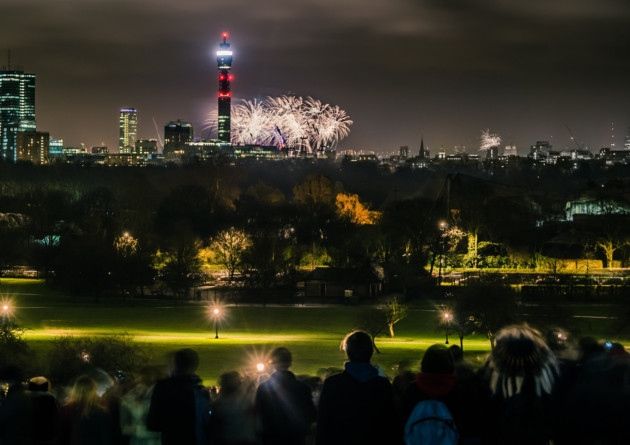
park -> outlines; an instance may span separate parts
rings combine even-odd
[[[207,384],[214,384],[221,373],[236,369],[253,373],[262,371],[256,366],[266,361],[266,355],[276,346],[286,346],[294,352],[296,373],[314,375],[327,369],[343,367],[344,357],[339,345],[346,333],[361,326],[361,313],[369,309],[362,305],[246,305],[224,304],[219,325],[219,339],[215,339],[214,323],[208,302],[180,302],[169,300],[110,301],[97,303],[84,299],[79,300],[50,289],[40,280],[3,278],[0,282],[0,293],[4,301],[12,301],[14,319],[24,331],[24,339],[35,352],[38,360],[45,361],[52,341],[64,337],[103,337],[126,335],[146,352],[151,364],[165,366],[169,352],[185,347],[195,348],[201,356],[200,375]],[[416,369],[423,352],[429,345],[445,342],[446,329],[439,321],[440,301],[420,300],[411,304],[406,318],[397,324],[395,337],[379,336],[375,340],[380,352],[374,359],[386,375],[394,376],[400,366]],[[581,336],[592,336],[600,340],[618,341],[628,346],[630,339],[627,331],[618,332],[615,314],[620,313],[613,304],[582,304],[570,305],[572,329]],[[465,357],[476,366],[481,366],[490,350],[490,341],[480,334],[464,338]],[[525,317],[545,312],[544,308],[531,306],[521,309]],[[452,331],[450,341],[457,344],[459,340]]]

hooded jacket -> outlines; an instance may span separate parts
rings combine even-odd
[[[394,445],[402,443],[401,426],[397,413],[391,383],[384,377],[380,376],[377,369],[368,363],[356,363],[348,362],[343,373],[329,377],[324,384],[320,398],[316,445],[348,445],[381,444]]]

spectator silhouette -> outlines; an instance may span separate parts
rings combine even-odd
[[[494,425],[488,439],[500,443],[523,444],[533,445],[538,444],[548,444],[552,435],[553,401],[551,396],[558,377],[559,367],[557,359],[538,331],[526,325],[514,325],[502,329],[497,333],[495,346],[488,359],[483,372],[491,392],[491,400],[490,411],[494,420]]]
[[[397,444],[401,442],[400,427],[391,384],[387,379],[379,375],[378,369],[370,363],[373,352],[373,341],[370,335],[362,331],[351,332],[344,340],[342,346],[347,355],[348,360],[342,373],[329,377],[324,383],[320,399],[316,441],[317,445],[330,445]]]
[[[271,355],[271,363],[275,371],[268,380],[260,384],[256,394],[256,411],[260,420],[261,438],[264,445],[300,445],[305,443],[306,436],[315,417],[315,409],[310,389],[307,385],[297,380],[296,376],[289,370],[292,364],[292,354],[287,348],[276,348]]]
[[[57,400],[54,395],[50,393],[50,384],[46,377],[39,377],[31,378],[28,383],[28,390],[32,405],[32,425],[34,444],[41,445],[54,444],[57,438],[59,415],[59,408]]]
[[[81,376],[76,381],[71,391],[69,401],[60,409],[60,426],[59,445],[112,445],[112,421],[108,413],[101,405],[101,401],[98,396],[96,383],[90,377]]]
[[[10,444],[12,445],[31,444],[33,440],[32,414],[32,405],[30,401],[23,382],[23,372],[19,367],[9,366],[2,370],[2,374],[3,380],[7,382],[8,386],[7,392],[5,397],[0,404],[0,444]]]
[[[120,426],[123,437],[127,438],[129,445],[158,445],[160,442],[160,434],[147,429],[147,417],[153,388],[157,374],[152,368],[145,368],[140,372],[140,377],[133,388],[132,388],[120,398]]]
[[[212,410],[212,423],[213,443],[217,445],[251,445],[256,443],[256,417],[254,411],[254,396],[248,392],[239,372],[233,371],[221,375],[219,381],[220,390]]]
[[[210,412],[209,393],[201,386],[201,380],[195,373],[199,364],[198,354],[193,349],[181,349],[174,354],[174,365],[172,375],[168,378],[161,380],[155,385],[152,396],[147,421],[149,430],[161,433],[161,441],[163,445],[204,445],[208,443],[209,410]]]
[[[435,401],[444,404],[454,421],[454,426],[443,420],[434,425],[438,428],[445,428],[447,432],[459,434],[459,443],[479,443],[481,433],[480,429],[481,417],[478,413],[483,412],[481,384],[476,378],[474,373],[463,361],[463,355],[460,354],[461,350],[458,346],[447,347],[441,344],[436,344],[429,347],[425,352],[422,359],[420,372],[415,377],[414,383],[408,388],[404,402],[404,416],[405,422],[419,402],[428,401]],[[428,423],[424,421],[423,427],[429,427]],[[426,411],[425,418],[430,411]]]

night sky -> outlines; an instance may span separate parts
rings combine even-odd
[[[405,144],[417,149],[421,132],[432,149],[462,145],[477,149],[480,130],[487,127],[503,136],[504,142],[517,144],[522,155],[534,140],[551,138],[557,148],[568,144],[567,124],[578,139],[594,149],[610,144],[610,122],[615,121],[618,146],[630,125],[630,0],[223,0],[0,0],[0,50],[13,49],[13,62],[38,75],[37,106],[38,128],[76,144],[117,146],[117,110],[124,105],[140,109],[140,137],[154,137],[153,116],[161,128],[166,121],[181,118],[194,123],[197,137],[209,112],[216,109],[216,64],[213,54],[223,30],[230,32],[234,50],[235,98],[249,98],[288,93],[314,96],[345,108],[355,122],[352,134],[340,147],[389,151]]]

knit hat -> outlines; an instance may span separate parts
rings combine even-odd
[[[525,324],[510,326],[502,329],[497,334],[494,348],[488,360],[487,366],[490,373],[490,388],[494,394],[499,394],[506,398],[520,393],[523,389],[523,385],[525,381],[531,382],[537,396],[541,396],[543,393],[550,394],[559,371],[557,359],[549,347],[545,342],[540,332]]]

